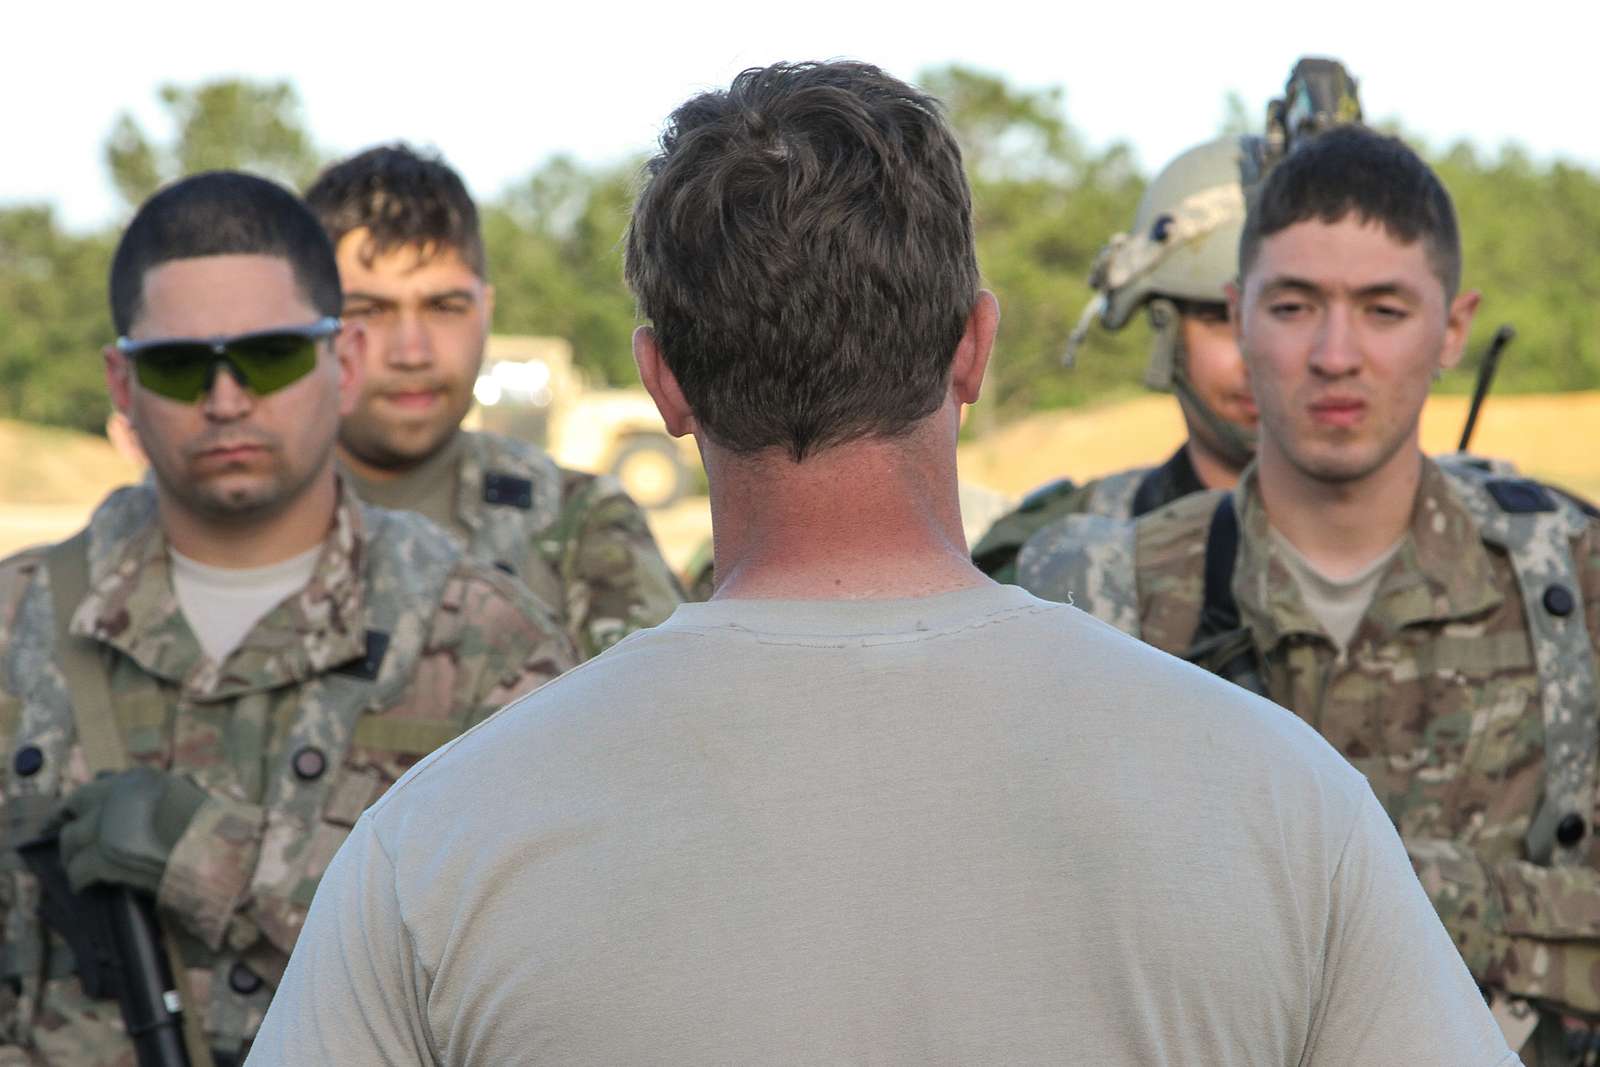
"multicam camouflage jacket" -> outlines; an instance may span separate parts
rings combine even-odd
[[[517,576],[562,621],[583,659],[591,658],[633,631],[663,622],[683,599],[682,590],[651,535],[642,512],[614,479],[561,468],[535,446],[496,434],[462,431],[440,452],[401,478],[380,482],[350,476],[361,498],[384,507],[420,512],[457,537],[474,557]]]
[[[204,655],[175,598],[166,541],[154,517],[153,489],[144,486],[116,491],[96,512],[87,531],[87,595],[71,615],[70,632],[95,643],[130,764],[187,774],[211,795],[170,855],[157,898],[158,912],[179,953],[177,969],[190,1015],[199,1004],[206,1042],[225,1059],[236,1056],[259,1025],[322,871],[360,813],[421,756],[575,663],[569,639],[523,587],[493,569],[467,560],[443,533],[415,515],[367,507],[342,491],[333,526],[306,587],[264,616],[222,664]],[[37,921],[38,883],[18,862],[15,845],[37,834],[65,796],[93,775],[68,693],[81,691],[62,667],[47,550],[28,550],[0,564],[0,921],[4,930],[0,991],[0,1064],[110,1065],[134,1062],[115,1001],[91,1001],[78,982],[67,945]]]
[[[1571,507],[1568,543],[1543,546],[1546,558],[1570,551],[1578,588],[1543,584],[1526,596],[1508,553],[1488,538],[1481,518],[1498,506],[1470,496],[1484,485],[1425,460],[1411,527],[1343,655],[1308,609],[1272,542],[1253,471],[1247,471],[1234,495],[1239,537],[1231,588],[1269,697],[1303,717],[1365,774],[1404,837],[1420,876],[1472,972],[1485,986],[1542,1007],[1540,1031],[1521,1049],[1527,1063],[1572,1063],[1560,1017],[1600,1020],[1600,840],[1592,830],[1600,804],[1593,785],[1595,703],[1591,689],[1578,709],[1584,750],[1563,757],[1589,768],[1587,797],[1552,815],[1562,861],[1552,866],[1533,826],[1559,769],[1547,765],[1551,695],[1588,665],[1567,659],[1555,678],[1540,678],[1531,611],[1549,612],[1561,625],[1577,627],[1578,656],[1596,657],[1600,632],[1600,524]],[[1022,584],[1039,596],[1072,602],[1176,656],[1188,652],[1202,613],[1207,532],[1223,493],[1190,496],[1127,526],[1127,536],[1084,541],[1064,522],[1029,541],[1020,562]],[[1550,731],[1570,727],[1552,719]]]
[[[1205,490],[1184,447],[1180,447],[1164,464],[1153,468],[1136,468],[1108,475],[1078,486],[1066,479],[1050,483],[1030,493],[1016,509],[994,522],[970,553],[976,566],[997,581],[1014,584],[1018,581],[1017,560],[1020,550],[1033,535],[1068,515],[1096,515],[1123,520],[1146,514],[1184,496]]]

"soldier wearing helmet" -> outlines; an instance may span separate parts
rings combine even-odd
[[[1227,314],[1225,287],[1236,274],[1236,251],[1245,213],[1245,191],[1260,175],[1265,146],[1261,137],[1226,137],[1193,147],[1170,162],[1148,187],[1139,205],[1131,233],[1115,235],[1098,256],[1089,281],[1097,292],[1068,344],[1067,363],[1072,361],[1095,317],[1109,330],[1119,330],[1144,308],[1155,333],[1145,384],[1177,395],[1188,438],[1163,465],[1115,473],[1078,486],[1065,479],[1048,485],[1028,496],[1018,509],[995,523],[972,551],[977,566],[1001,581],[1014,581],[1017,552],[1033,533],[1066,514],[1089,513],[1125,518],[1144,514],[1180,497],[1209,488],[1230,488],[1253,455],[1257,413]]]

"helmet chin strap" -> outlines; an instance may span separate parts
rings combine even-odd
[[[1188,416],[1203,425],[1221,460],[1241,470],[1254,458],[1258,434],[1246,430],[1218,415],[1197,393],[1187,371],[1188,354],[1183,341],[1180,312],[1172,301],[1157,297],[1149,302],[1150,320],[1155,333],[1151,363],[1146,375],[1146,384],[1153,388],[1170,390],[1176,395]]]

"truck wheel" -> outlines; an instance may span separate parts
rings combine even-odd
[[[668,438],[655,436],[639,436],[628,439],[617,453],[609,471],[621,484],[630,497],[643,508],[654,509],[666,507],[680,499],[686,491],[689,479],[674,444]]]

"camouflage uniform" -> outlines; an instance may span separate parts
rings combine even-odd
[[[1537,669],[1530,609],[1571,617],[1583,655],[1594,657],[1600,628],[1600,524],[1574,509],[1570,543],[1579,589],[1542,585],[1529,603],[1506,551],[1487,541],[1469,495],[1482,490],[1426,459],[1412,524],[1345,653],[1341,655],[1302,601],[1298,587],[1274,549],[1252,468],[1235,491],[1239,540],[1231,588],[1268,696],[1305,719],[1367,775],[1405,840],[1424,884],[1474,975],[1500,998],[1497,1015],[1516,1010],[1501,994],[1538,1003],[1540,1028],[1521,1052],[1528,1063],[1576,1063],[1567,1043],[1588,1041],[1587,1031],[1562,1032],[1561,1016],[1600,1019],[1600,840],[1589,830],[1598,814],[1591,773],[1584,801],[1554,815],[1563,857],[1554,866],[1534,824],[1550,789],[1547,734],[1570,726],[1550,716],[1549,685]],[[1084,540],[1068,521],[1037,536],[1021,553],[1021,584],[1042,597],[1073,602],[1171,654],[1185,655],[1201,618],[1207,533],[1223,493],[1193,495],[1126,527],[1129,534]],[[1588,739],[1572,761],[1593,766],[1593,694],[1579,708]]]
[[[612,478],[563,469],[535,446],[496,434],[462,431],[445,447],[414,470],[394,480],[374,482],[346,472],[361,497],[382,507],[418,511],[458,538],[475,557],[517,576],[563,623],[583,659],[593,657],[629,633],[664,621],[684,596],[655,542],[640,509]]]
[[[1153,468],[1136,468],[1104,476],[1079,486],[1066,479],[1045,485],[1025,498],[1018,508],[995,522],[972,550],[973,562],[993,579],[1010,584],[1017,583],[1017,555],[1030,537],[1068,515],[1086,514],[1125,519],[1141,516],[1191,493],[1202,492],[1205,488],[1193,467],[1186,446],[1181,446],[1164,464]]]
[[[117,491],[96,510],[88,530],[88,594],[71,617],[71,634],[92,639],[105,671],[129,764],[185,773],[211,794],[171,853],[156,900],[180,959],[188,1015],[201,1017],[205,1042],[228,1063],[255,1032],[295,940],[319,876],[359,814],[421,756],[573,664],[570,642],[523,588],[487,567],[466,560],[443,533],[414,515],[367,507],[342,491],[333,527],[304,589],[265,615],[221,665],[205,657],[175,598],[166,541],[154,517],[154,491],[142,486]],[[35,548],[0,563],[0,744],[0,919],[5,931],[0,998],[0,1063],[133,1064],[116,1002],[86,998],[64,943],[36,920],[37,880],[20,868],[14,846],[38,833],[60,802],[93,773],[68,696],[70,683],[61,666],[47,552]]]

